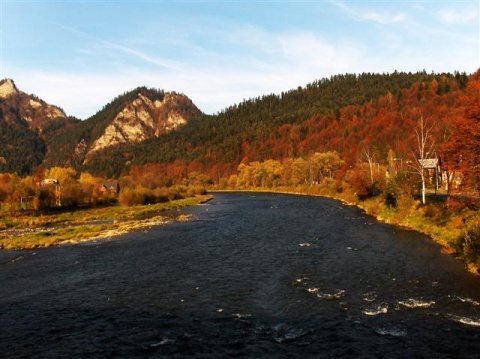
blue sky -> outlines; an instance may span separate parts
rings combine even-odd
[[[132,1],[84,0],[0,0],[0,61],[0,78],[12,78],[20,89],[61,107],[70,115],[84,119],[94,114],[115,97],[138,86],[144,86],[185,93],[205,113],[215,113],[234,103],[264,94],[279,93],[336,74],[347,73],[408,71],[447,72],[459,71],[473,74],[480,66],[480,0],[436,1],[364,1],[330,0],[290,1],[286,0],[228,1],[181,0],[177,1],[143,0]]]

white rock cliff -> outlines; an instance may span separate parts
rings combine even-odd
[[[158,137],[171,131],[187,123],[187,121],[175,108],[176,95],[172,94],[166,94],[163,101],[152,101],[147,97],[139,93],[137,98],[123,109],[106,128],[103,133],[92,145],[87,155],[87,159],[94,153],[107,147],[123,143],[143,141],[154,137]]]

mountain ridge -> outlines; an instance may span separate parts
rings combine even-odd
[[[23,124],[44,143],[36,159],[29,167],[21,170],[7,166],[0,161],[0,172],[8,170],[24,173],[33,173],[37,167],[70,166],[79,171],[85,171],[110,177],[116,177],[129,170],[130,165],[144,165],[150,163],[169,163],[179,160],[198,163],[205,168],[216,163],[228,163],[226,172],[232,172],[242,160],[261,160],[278,157],[280,152],[276,149],[280,128],[293,125],[299,127],[294,131],[300,131],[297,137],[307,135],[303,131],[320,131],[311,126],[302,124],[319,116],[326,116],[325,122],[339,121],[344,108],[368,103],[388,94],[395,99],[417,82],[421,88],[434,86],[438,93],[448,92],[452,88],[464,87],[467,81],[467,74],[428,74],[424,71],[415,73],[371,74],[373,73],[336,75],[276,95],[272,94],[244,101],[226,108],[215,115],[204,115],[186,95],[143,87],[138,87],[115,98],[94,115],[82,121],[73,118],[59,116],[54,119],[45,115],[48,120],[43,122],[34,118],[29,122],[22,118]],[[5,121],[4,111],[6,100],[15,97],[16,87],[4,79],[0,84],[0,93],[5,93],[6,98],[0,97],[2,113],[0,124]],[[24,107],[34,108],[44,102],[33,96],[20,102]],[[295,153],[300,154],[297,143]],[[11,161],[4,156],[7,164]]]
[[[123,143],[132,142],[139,142],[165,134],[187,123],[190,117],[202,114],[189,98],[181,94],[142,87],[137,88],[117,97],[94,115],[83,121],[67,116],[61,108],[48,104],[34,95],[27,94],[19,90],[12,79],[5,79],[0,82],[0,126],[2,143],[6,143],[10,148],[0,149],[0,172],[16,172],[23,175],[33,173],[39,165],[52,166],[57,165],[78,167],[87,162],[100,150]],[[24,164],[17,154],[26,154],[27,160]]]
[[[3,145],[0,149],[0,172],[16,172],[22,175],[31,173],[43,162],[47,148],[47,143],[55,131],[68,128],[75,120],[68,118],[62,109],[57,106],[49,104],[34,95],[28,94],[18,89],[13,80],[8,78],[0,81],[0,141]]]

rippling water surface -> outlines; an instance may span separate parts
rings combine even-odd
[[[480,279],[468,274],[461,262],[439,253],[439,248],[423,235],[378,223],[358,210],[328,199],[283,195],[232,193],[215,195],[215,199],[207,204],[183,210],[194,215],[195,220],[136,232],[116,240],[30,251],[0,251],[0,358],[217,358],[234,357],[257,358],[342,357],[359,358],[478,358],[480,351]]]

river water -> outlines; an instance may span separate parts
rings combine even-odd
[[[301,196],[245,193],[219,193],[206,205],[181,210],[194,216],[192,221],[138,231],[111,241],[95,242],[37,250],[0,252],[0,358],[220,358],[231,357],[254,358],[478,358],[480,354],[480,279],[469,274],[460,261],[440,253],[439,247],[421,234],[379,223],[356,208],[345,206],[334,200]]]

